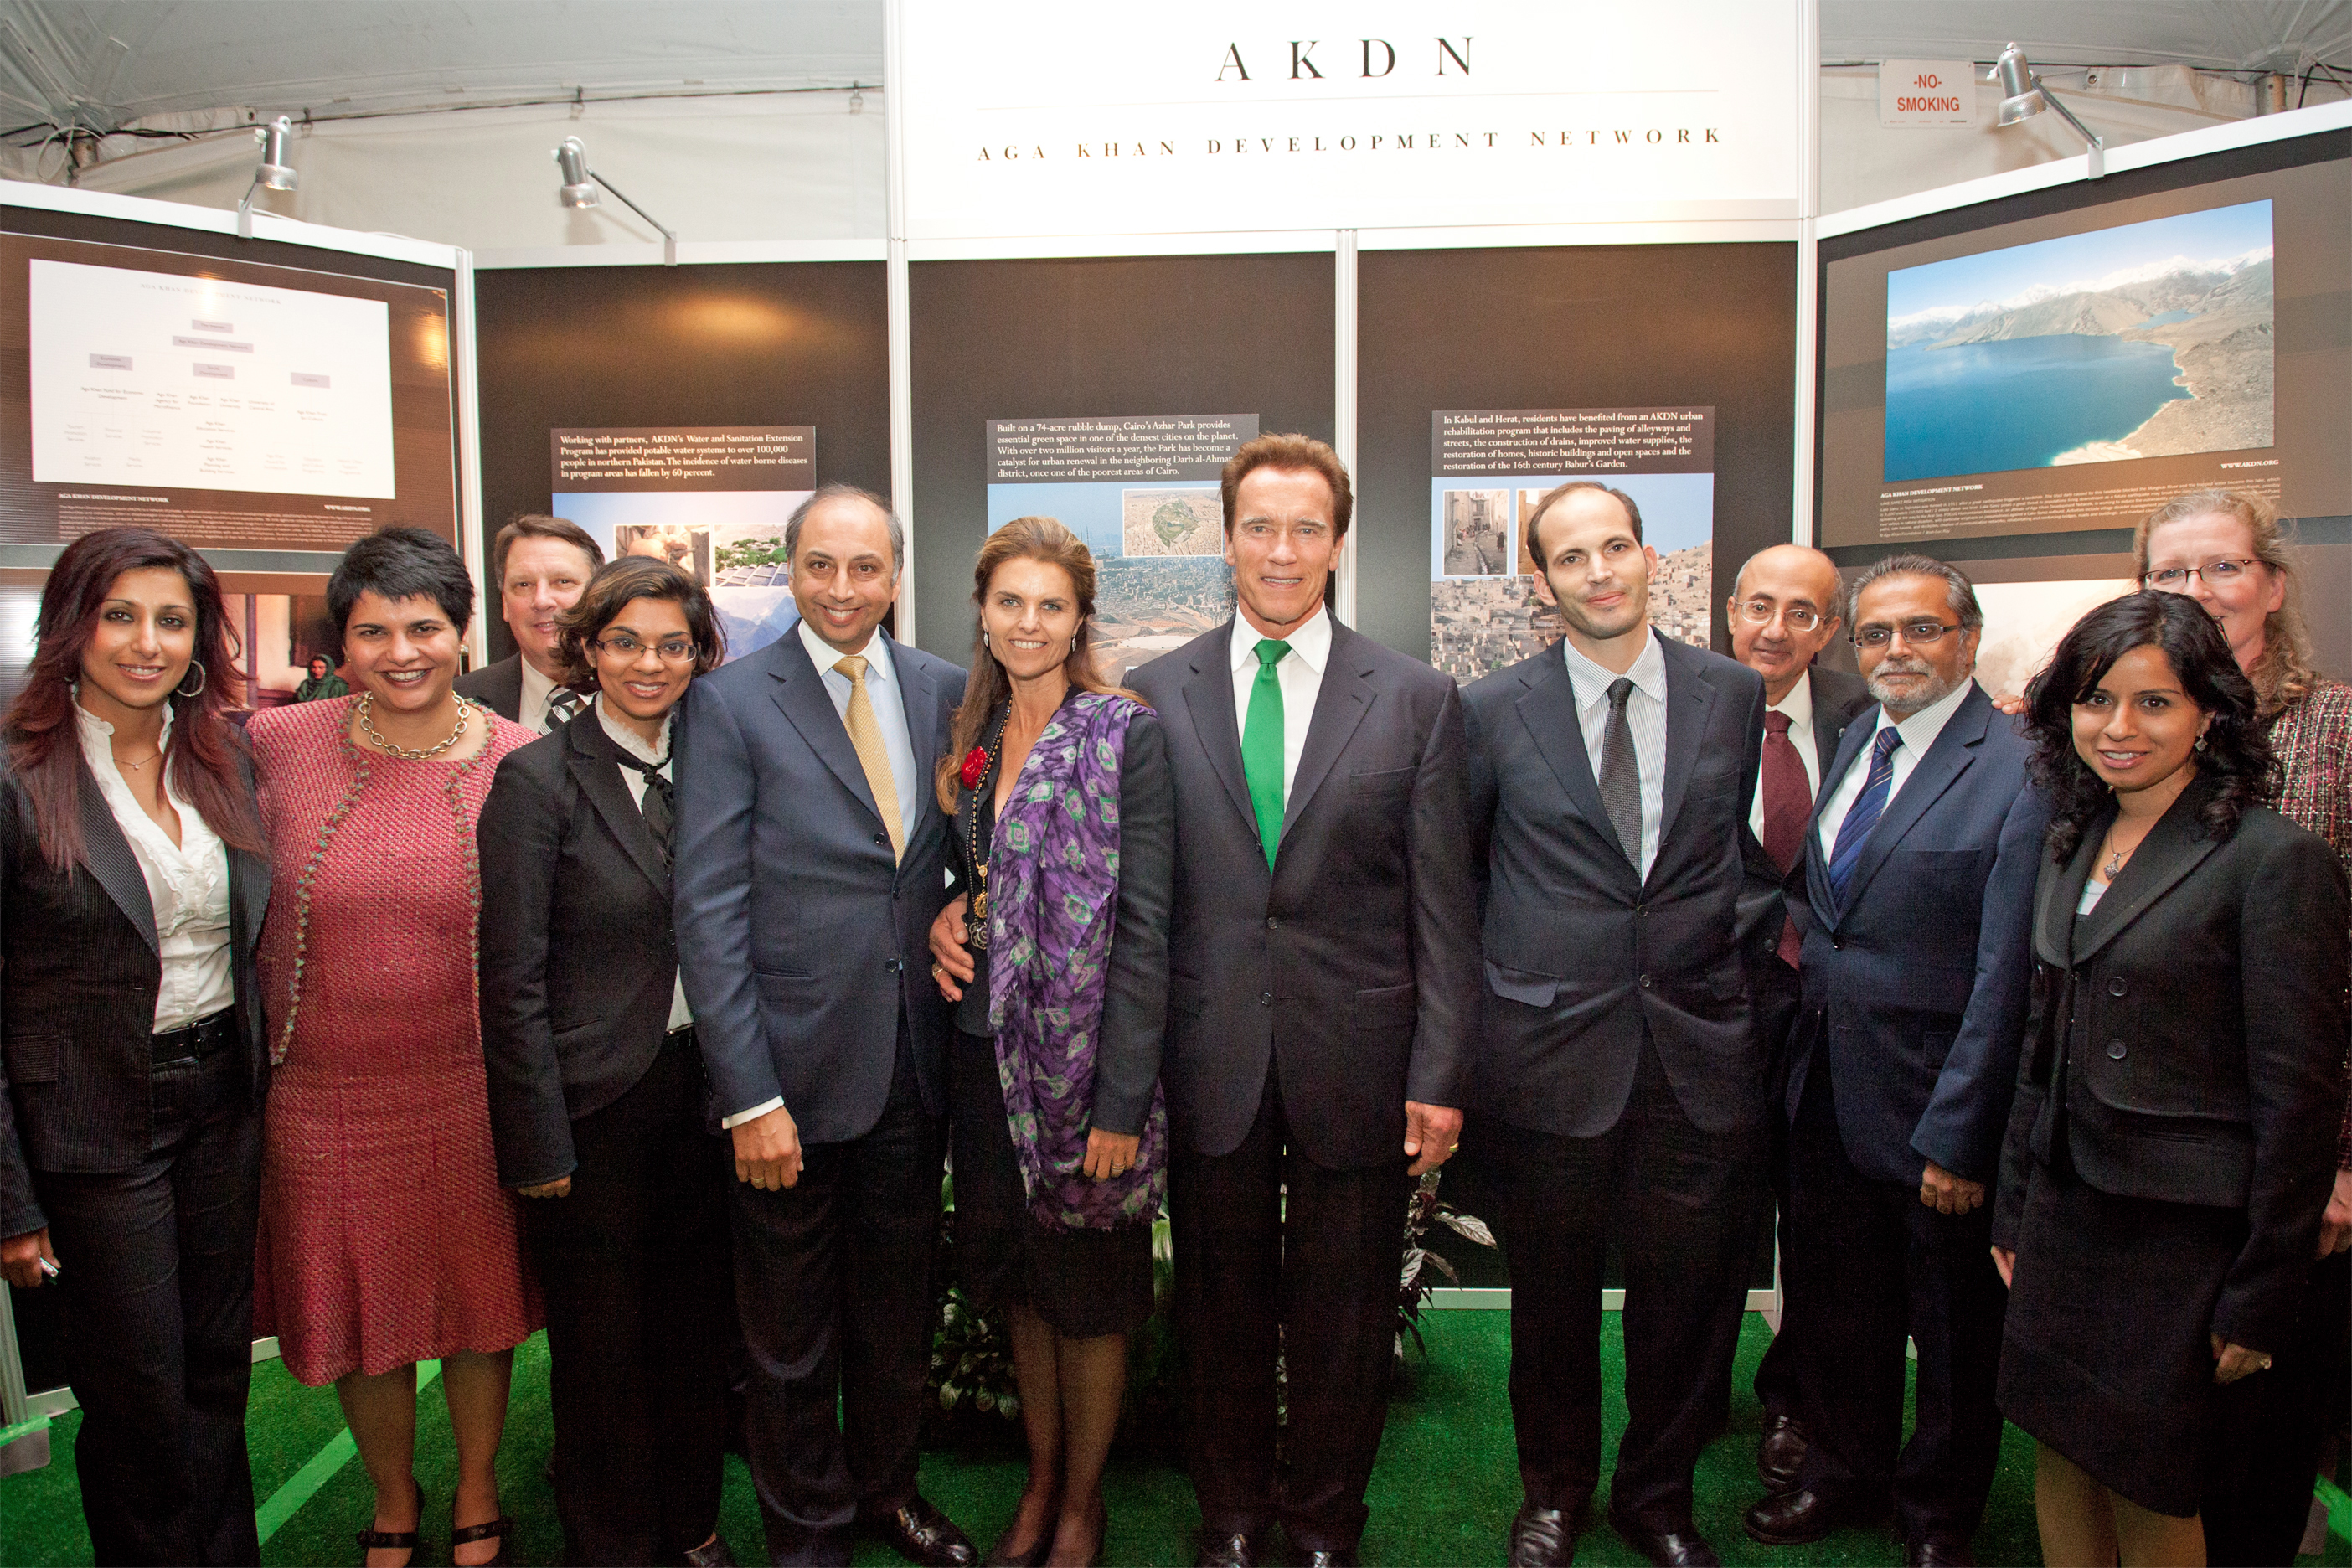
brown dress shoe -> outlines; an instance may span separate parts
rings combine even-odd
[[[1801,1420],[1792,1416],[1768,1414],[1756,1455],[1757,1472],[1769,1494],[1795,1490],[1809,1446],[1809,1435]]]
[[[1234,1532],[1223,1536],[1203,1537],[1195,1561],[1196,1568],[1256,1568],[1258,1561],[1256,1542],[1247,1533]]]
[[[1977,1568],[1969,1544],[1964,1540],[1929,1537],[1915,1542],[1906,1542],[1904,1561],[1906,1568]]]
[[[1663,1568],[1721,1568],[1721,1559],[1694,1524],[1685,1520],[1664,1529],[1654,1528],[1620,1511],[1612,1501],[1608,1521],[1619,1535],[1647,1561]]]
[[[908,1560],[931,1568],[975,1568],[980,1555],[967,1535],[934,1505],[919,1494],[899,1508],[867,1521],[867,1528]]]
[[[1567,1510],[1538,1507],[1523,1504],[1512,1521],[1509,1543],[1509,1568],[1566,1568],[1574,1562],[1576,1537],[1584,1521],[1585,1510]]]

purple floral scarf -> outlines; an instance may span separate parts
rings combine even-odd
[[[990,1016],[1005,1106],[1031,1210],[1042,1224],[1062,1230],[1104,1228],[1156,1219],[1164,1194],[1168,1137],[1163,1091],[1156,1085],[1134,1166],[1121,1176],[1098,1182],[1083,1173],[1118,897],[1120,774],[1127,728],[1139,705],[1128,699],[1079,692],[1066,700],[1031,751],[994,829],[989,879]]]

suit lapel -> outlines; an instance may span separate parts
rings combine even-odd
[[[151,951],[161,954],[151,896],[134,854],[93,775],[85,767],[80,777],[79,799],[85,864],[92,876],[137,930]]]
[[[1520,669],[1520,678],[1527,687],[1514,704],[1536,747],[1560,783],[1579,816],[1610,853],[1601,858],[1602,863],[1622,868],[1625,882],[1635,883],[1638,875],[1615,837],[1586,748],[1573,689],[1563,655],[1556,646]]]
[[[642,809],[631,797],[618,758],[618,749],[593,713],[584,713],[563,728],[567,765],[586,797],[618,842],[657,890],[667,894],[671,887],[670,872],[664,851],[645,821]]]
[[[1672,830],[1696,764],[1716,696],[1714,688],[1683,655],[1683,645],[1660,637],[1659,640],[1667,676],[1665,763],[1659,837],[1662,846]]]
[[[2105,826],[2114,816],[2111,807],[2088,824],[2084,837],[2067,864],[2052,871],[2046,865],[2037,885],[2033,941],[2036,953],[2042,961],[2063,968],[2072,966],[2071,952],[2076,921],[2074,912],[2087,881]]]
[[[1254,837],[1257,831],[1255,813],[1248,791],[1240,747],[1230,655],[1233,623],[1228,622],[1223,637],[1213,640],[1202,651],[1203,663],[1195,665],[1193,677],[1184,689],[1185,702],[1196,734],[1213,768]]]
[[[1283,826],[1285,836],[1328,777],[1377,695],[1369,679],[1372,666],[1357,656],[1353,643],[1357,635],[1334,622],[1325,670],[1286,804]]]
[[[1905,836],[1971,764],[1986,732],[1992,710],[1988,696],[1972,683],[1969,692],[1909,774],[1867,837],[1845,891],[1844,908],[1853,909],[1876,871]]]
[[[2120,934],[2137,917],[2169,890],[2220,846],[2200,831],[2198,814],[2213,791],[2201,777],[2190,784],[2155,825],[2094,910],[2074,924],[2071,958],[2079,965]],[[2087,840],[2091,853],[2095,853],[2096,838]]]
[[[939,742],[940,706],[937,689],[930,676],[902,656],[900,645],[877,629],[877,636],[887,640],[901,699],[916,774],[915,788],[927,796],[930,794],[930,766],[936,759]]]
[[[772,646],[777,650],[772,672],[777,683],[774,701],[814,752],[852,795],[866,808],[878,826],[883,822],[863,768],[849,740],[845,725],[795,628]]]

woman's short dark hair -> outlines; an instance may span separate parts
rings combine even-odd
[[[631,601],[649,599],[673,603],[681,608],[696,647],[695,675],[700,676],[718,667],[727,656],[724,634],[709,595],[693,576],[663,560],[643,556],[623,556],[598,569],[572,609],[560,621],[559,647],[566,685],[584,692],[593,692],[598,683],[587,644],[600,635]]]
[[[2113,792],[2080,757],[2074,742],[2073,708],[2094,690],[2121,657],[2139,647],[2155,646],[2164,653],[2189,699],[2211,719],[2194,765],[2217,786],[2200,816],[2204,836],[2218,841],[2232,834],[2244,809],[2273,794],[2276,770],[2253,686],[2238,665],[2217,622],[2188,595],[2143,590],[2104,604],[2086,614],[2061,640],[2047,667],[2029,682],[2025,693],[2034,780],[2052,797],[2053,814],[2046,842],[2053,861],[2066,863]]]
[[[433,598],[461,637],[470,624],[475,596],[473,580],[452,544],[425,529],[391,525],[354,542],[346,551],[328,585],[327,599],[331,617],[339,631],[344,629],[360,595],[372,592],[389,601],[426,595]]]

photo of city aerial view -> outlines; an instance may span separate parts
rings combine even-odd
[[[2126,225],[1895,270],[1888,273],[1884,480],[1890,482],[2161,456],[2267,447],[2273,443],[2273,204],[2264,200]]]

